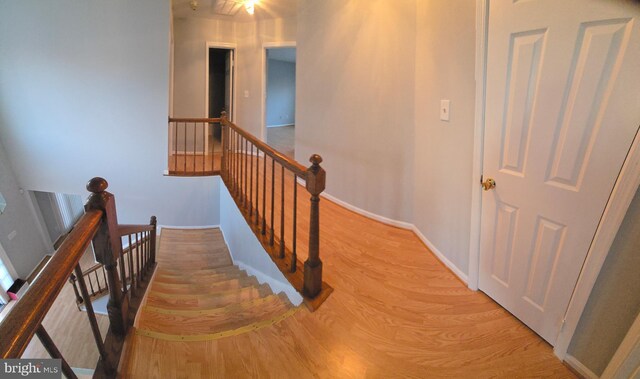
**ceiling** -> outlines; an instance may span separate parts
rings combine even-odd
[[[290,48],[270,48],[267,50],[269,59],[288,62],[296,62],[296,47]]]
[[[172,0],[172,5],[173,13],[175,18],[189,18],[193,17],[200,18],[225,19],[240,22],[249,22],[258,20],[278,18],[296,17],[298,0],[260,0],[255,6],[255,11],[254,15],[249,15],[244,8],[242,0],[197,0],[198,5],[196,11],[192,10],[190,4],[191,0]]]

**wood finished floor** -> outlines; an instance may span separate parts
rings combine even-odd
[[[134,378],[233,378],[256,377],[289,378],[435,377],[482,378],[546,377],[561,378],[575,377],[553,354],[551,346],[484,294],[470,290],[433,255],[412,232],[388,226],[356,214],[323,198],[321,202],[321,257],[324,262],[324,278],[335,290],[328,300],[314,313],[303,310],[276,325],[240,335],[204,342],[173,342],[137,335],[129,336],[132,352],[119,377]],[[301,215],[308,214],[308,196],[299,196],[298,205]],[[299,244],[299,257],[307,256],[305,244]],[[308,220],[298,218],[298,222],[308,225]]]

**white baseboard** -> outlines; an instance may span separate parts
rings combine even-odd
[[[368,218],[378,221],[385,224],[404,229],[411,230],[429,249],[439,260],[466,284],[468,284],[468,276],[463,272],[454,264],[430,241],[424,235],[415,225],[404,221],[394,220],[362,209],[339,199],[327,193],[322,193],[321,196],[343,207]]]
[[[292,304],[296,306],[300,305],[304,299],[301,296],[289,283],[285,283],[270,276],[239,260],[235,260],[234,263],[242,270],[246,271],[250,275],[255,276],[260,284],[267,283],[275,294],[282,292],[286,294]]]
[[[288,123],[286,124],[269,125],[265,126],[268,128],[282,127],[289,126],[293,126],[296,124],[292,123]]]
[[[413,224],[406,222],[392,219],[379,215],[373,213],[360,208],[339,199],[323,191],[320,196],[325,198],[343,207],[366,217],[383,223],[389,225],[408,230],[413,230],[414,226]]]
[[[429,249],[434,255],[462,281],[468,286],[468,276],[464,273],[443,254],[440,250],[436,248],[434,244],[426,238],[418,228],[414,225],[412,225],[412,230],[416,235]]]
[[[173,229],[187,229],[192,230],[205,229],[220,228],[220,227],[219,223],[215,225],[191,226],[181,226],[161,225],[157,225],[157,235],[160,235],[161,233],[162,228]]]
[[[574,357],[568,354],[565,357],[564,362],[566,363],[579,374],[588,379],[598,379],[599,377]]]

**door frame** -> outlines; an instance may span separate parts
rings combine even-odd
[[[564,361],[569,346],[594,285],[629,206],[640,185],[640,133],[637,133],[621,169],[603,213],[583,265],[563,320],[561,328],[554,347],[554,352],[557,357]],[[482,190],[480,184],[483,171],[486,90],[486,67],[490,0],[476,0],[476,62],[475,66],[476,92],[472,173],[473,177],[471,212],[468,288],[478,291],[479,275],[482,198]]]
[[[218,49],[233,50],[233,63],[231,77],[232,84],[231,87],[232,93],[230,101],[231,103],[231,111],[228,116],[230,121],[234,121],[236,119],[237,97],[237,75],[236,71],[237,63],[237,44],[234,43],[207,41],[205,44],[205,101],[205,113],[203,117],[208,118],[209,116],[209,49],[213,48]],[[208,141],[208,137],[205,141],[205,152],[209,152]]]
[[[264,142],[266,142],[266,105],[267,87],[266,89],[267,81],[267,50],[275,48],[296,48],[296,41],[284,41],[280,42],[275,42],[263,43],[262,47],[261,60],[261,114],[261,134],[260,139]],[[296,51],[296,78],[297,76],[297,49]],[[296,100],[296,109],[297,107],[297,98]]]

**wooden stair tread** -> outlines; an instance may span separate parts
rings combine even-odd
[[[156,275],[163,276],[193,277],[199,275],[207,275],[225,273],[229,273],[242,271],[237,266],[233,265],[229,265],[210,269],[200,268],[191,272],[186,273],[181,270],[177,270],[173,269],[169,266],[158,267],[156,270]]]
[[[180,308],[187,309],[207,309],[224,306],[234,303],[258,298],[272,294],[272,292],[268,285],[264,284],[257,287],[247,287],[232,291],[219,293],[208,295],[168,295],[156,294],[149,292],[147,300],[147,305],[170,309]]]
[[[212,282],[200,282],[184,284],[180,283],[178,284],[154,283],[151,293],[158,293],[173,294],[177,295],[182,294],[213,294],[241,288],[245,287],[256,286],[259,284],[255,277],[240,277],[238,278],[224,279]]]
[[[291,307],[289,303],[283,301],[279,296],[271,295],[264,301],[259,303],[246,301],[247,307],[242,306],[221,308],[218,312],[212,310],[198,315],[183,314],[177,313],[173,314],[147,311],[142,313],[137,327],[142,330],[175,335],[187,335],[216,333],[238,328],[274,317],[287,312]]]
[[[248,274],[244,271],[232,271],[214,274],[194,275],[156,275],[155,279],[154,279],[156,283],[174,284],[183,284],[198,283],[203,281],[208,282],[219,280],[248,277]]]

